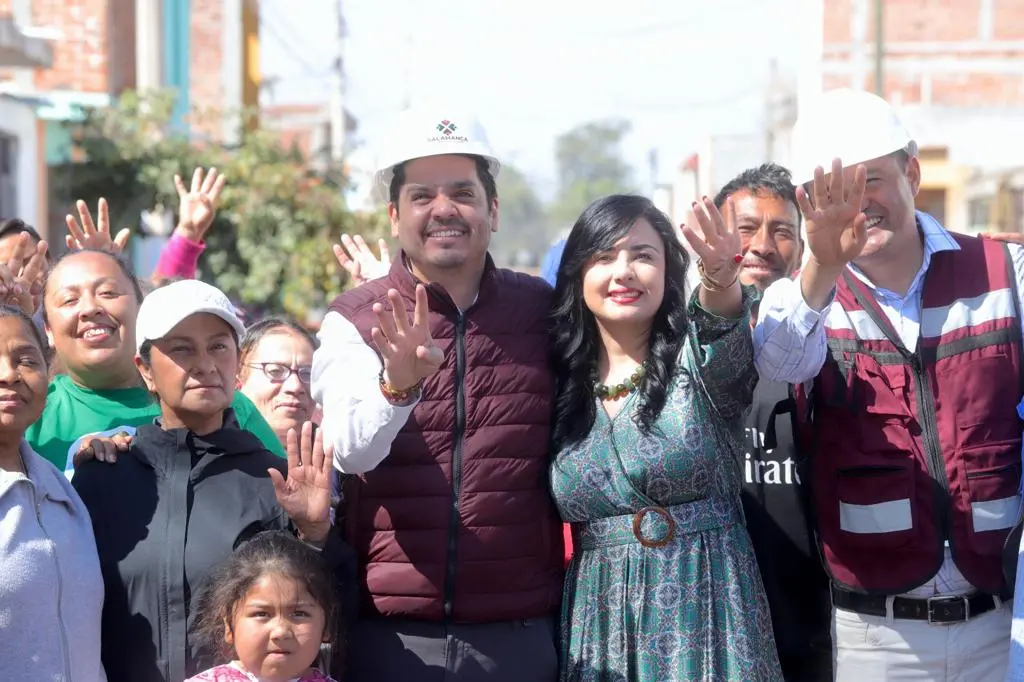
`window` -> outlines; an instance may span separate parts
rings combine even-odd
[[[990,214],[992,200],[992,196],[982,196],[968,200],[968,227],[972,232],[987,231],[989,226]]]
[[[16,217],[18,215],[16,175],[17,171],[17,140],[13,137],[0,132],[0,218]]]

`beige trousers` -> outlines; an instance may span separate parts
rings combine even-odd
[[[865,615],[833,608],[833,634],[836,682],[880,682],[908,680],[938,682],[1003,682],[1008,664],[1012,604],[1004,603],[1001,607],[963,623],[947,625],[932,625],[923,621],[890,619],[886,617]]]

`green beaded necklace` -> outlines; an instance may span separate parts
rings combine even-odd
[[[621,382],[610,387],[599,381],[595,383],[594,387],[595,393],[600,400],[617,400],[628,395],[636,390],[640,382],[646,373],[645,364],[640,364],[629,378]]]

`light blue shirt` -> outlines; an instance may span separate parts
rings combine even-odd
[[[803,299],[799,280],[782,279],[765,289],[753,338],[756,365],[762,377],[795,384],[800,384],[814,379],[824,364],[827,348],[823,319],[827,318],[831,307],[831,301],[819,312],[809,307]],[[942,251],[959,250],[959,246],[947,230],[928,214],[918,212],[917,216],[923,239],[924,252],[922,264],[905,296],[876,286],[854,267],[849,268],[872,292],[878,304],[908,349],[916,348],[919,335],[922,305],[922,284],[933,255]],[[1018,303],[1024,310],[1024,247],[1014,244],[1008,244],[1018,288]]]

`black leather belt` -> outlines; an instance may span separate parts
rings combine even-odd
[[[991,595],[982,593],[976,593],[969,595],[932,597],[927,598],[893,597],[892,616],[896,619],[920,620],[936,624],[946,624],[962,622],[991,611],[997,608],[997,599]],[[831,589],[833,604],[838,608],[862,614],[883,617],[887,615],[886,602],[888,597],[881,595],[868,595],[854,592],[832,585]]]

